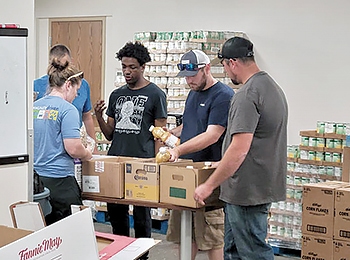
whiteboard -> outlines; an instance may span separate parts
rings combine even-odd
[[[26,37],[4,36],[0,35],[0,120],[1,124],[0,128],[0,158],[28,154],[27,149],[27,100],[26,71]]]

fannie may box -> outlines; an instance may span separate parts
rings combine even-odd
[[[179,163],[165,164],[160,165],[160,202],[165,203],[194,208],[203,207],[195,201],[193,197],[194,191],[200,184],[205,182],[215,169],[213,168],[204,169],[204,162],[177,162]],[[220,189],[218,187],[206,201],[206,205],[222,205],[222,202],[219,201]]]
[[[49,226],[43,228],[35,232],[0,225],[0,259],[9,260],[15,259],[22,260],[33,260],[38,259],[43,260],[64,259],[104,260],[131,259],[129,260],[137,259],[160,241],[152,238],[133,238],[98,232],[95,232],[91,216],[91,211],[89,208],[77,212]]]
[[[116,198],[124,198],[124,174],[125,162],[137,159],[132,157],[110,156],[94,155],[92,159],[88,161],[82,162],[82,192],[91,195],[95,195]]]

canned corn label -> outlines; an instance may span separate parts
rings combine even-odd
[[[293,228],[293,238],[296,239],[300,239],[301,237],[301,230],[299,229]]]
[[[329,152],[325,152],[325,161],[328,162],[332,162],[332,153]]]
[[[277,226],[275,225],[270,225],[270,230],[269,228],[270,234],[272,234],[276,235],[277,233]]]
[[[277,235],[280,236],[284,236],[285,232],[285,227],[281,226],[278,226],[277,229]]]
[[[302,222],[300,217],[296,216],[294,216],[293,219],[293,225],[298,226],[300,226]]]
[[[309,137],[303,136],[301,138],[301,145],[304,146],[309,146]]]
[[[332,166],[326,166],[326,174],[330,176],[333,176],[334,174],[334,167]]]
[[[318,146],[317,145],[317,138],[316,137],[313,137],[309,138],[309,146],[314,147]]]
[[[302,184],[301,177],[297,176],[294,176],[294,185],[301,185]]]
[[[302,203],[294,203],[294,212],[299,213],[303,212],[302,211]]]
[[[300,153],[300,158],[304,160],[307,160],[308,158],[308,152],[304,150],[301,150]]]
[[[292,225],[293,221],[293,216],[287,215],[285,215],[284,222],[286,225]]]
[[[325,147],[325,138],[319,137],[317,138],[316,139],[317,145],[315,146],[320,147]]]
[[[310,179],[306,177],[302,177],[301,181],[302,185],[310,183]]]
[[[292,202],[286,202],[286,210],[289,211],[294,211],[294,203]]]
[[[332,160],[334,162],[340,163],[341,161],[341,154],[339,153],[333,153]]]
[[[294,171],[295,169],[295,163],[293,162],[287,162],[287,170],[290,171]]]
[[[274,209],[278,209],[278,203],[276,202],[272,202],[271,204],[271,208]]]
[[[287,238],[292,238],[292,234],[293,230],[291,227],[286,227],[285,230],[284,237]]]
[[[334,167],[334,176],[339,177],[343,176],[342,175],[342,168],[340,167]]]
[[[290,199],[293,199],[294,197],[294,189],[287,188],[286,191],[286,197]]]
[[[342,146],[342,139],[334,139],[334,148],[340,148],[341,150]]]
[[[334,122],[326,122],[325,127],[325,133],[335,133],[336,131],[336,123]]]
[[[302,198],[302,190],[295,190],[294,193],[294,198],[299,200],[300,199]]]
[[[316,152],[315,160],[318,161],[323,161],[324,159],[324,153],[322,152]]]
[[[325,122],[323,121],[317,121],[317,133],[322,134],[326,133],[325,132]]]
[[[319,166],[318,169],[318,174],[326,174],[326,171],[325,166]]]
[[[278,206],[279,210],[285,210],[285,202],[284,201],[280,201],[279,203],[278,201]]]
[[[308,154],[308,160],[315,160],[316,157],[315,152],[316,151],[309,151]]]
[[[329,148],[334,148],[334,139],[328,138],[326,138],[326,147]]]
[[[285,222],[284,221],[284,215],[280,214],[278,215],[277,216],[277,221],[281,223]]]
[[[341,134],[341,135],[345,134],[344,128],[344,124],[342,123],[336,123],[336,134]]]

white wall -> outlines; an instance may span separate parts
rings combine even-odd
[[[299,130],[316,129],[317,120],[341,122],[350,122],[350,118],[347,114],[348,78],[347,72],[349,68],[348,61],[350,57],[349,48],[350,32],[349,28],[350,20],[348,13],[350,9],[350,1],[342,0],[283,0],[253,0],[249,1],[227,0],[203,1],[197,0],[179,1],[159,0],[138,1],[132,0],[95,0],[62,0],[58,2],[53,0],[35,0],[36,17],[44,24],[41,28],[45,28],[48,17],[107,16],[106,33],[107,37],[106,42],[105,86],[106,98],[112,90],[115,70],[121,64],[114,58],[115,54],[127,41],[132,40],[134,32],[141,31],[163,31],[218,30],[243,31],[248,35],[255,45],[257,61],[261,69],[270,73],[285,91],[289,104],[288,144],[299,144]],[[45,72],[47,55],[43,59],[39,51],[38,60],[43,64],[38,66],[37,77]],[[47,32],[42,30],[38,36],[43,42],[42,37],[47,38]]]
[[[23,28],[28,28],[27,51],[27,71],[28,75],[27,79],[28,99],[28,126],[31,132],[33,127],[32,118],[32,112],[33,90],[32,83],[35,77],[35,62],[36,55],[34,51],[35,49],[35,37],[34,0],[14,0],[10,1],[0,0],[0,23],[13,23],[18,24]],[[0,224],[5,225],[12,225],[9,209],[9,204],[20,201],[32,200],[32,194],[31,186],[32,178],[32,162],[31,151],[30,153],[29,163],[9,165],[2,165],[0,168],[1,185],[0,183],[1,197],[2,199],[0,203]],[[17,127],[7,125],[6,122],[1,122],[3,127]],[[31,138],[29,142],[33,142]],[[30,144],[29,149],[32,148]],[[11,141],[16,142],[16,140]]]

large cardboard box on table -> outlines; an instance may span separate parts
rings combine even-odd
[[[154,202],[158,203],[160,199],[160,165],[171,165],[175,162],[156,163],[155,158],[140,158],[132,161],[125,162],[125,198],[130,199],[143,201]],[[188,162],[192,163],[192,160],[179,160],[182,162]]]
[[[35,232],[3,226],[0,226],[0,259],[9,260],[15,259],[24,260],[32,260],[36,259],[45,260],[59,259],[66,260],[76,259],[93,260],[136,259],[159,242],[151,238],[146,238],[138,239],[97,232],[95,232],[91,216],[91,210],[87,208],[61,220],[49,226],[43,228]]]
[[[160,203],[168,203],[181,206],[195,208],[199,208],[203,206],[196,202],[193,197],[194,191],[198,186],[206,181],[210,175],[214,172],[215,168],[204,168],[205,166],[204,162],[177,162],[179,163],[165,164],[160,165]],[[206,205],[222,206],[224,204],[219,200],[220,190],[219,186],[206,201]]]
[[[328,182],[307,184],[303,186],[303,191],[302,202],[303,206],[302,213],[302,233],[310,235],[321,236],[332,238],[333,237],[334,221],[334,204],[336,189],[342,187],[346,186],[347,183],[343,182],[335,181],[330,181]]]
[[[314,260],[318,259],[327,260],[333,260],[333,240],[330,238],[316,236],[308,235],[302,235],[302,244],[301,259],[307,259]]]
[[[334,228],[334,239],[345,240],[349,241],[350,243],[350,186],[345,186],[347,187],[340,188],[336,190],[335,199],[335,207]]]
[[[159,203],[159,164],[155,162],[155,158],[146,158],[132,161],[126,162],[125,169],[125,199],[131,199],[145,201],[154,202]]]
[[[82,162],[82,192],[93,196],[94,195],[115,198],[124,198],[124,183],[125,161],[135,160],[137,158],[130,157],[112,156],[94,155],[92,159],[88,161]]]

